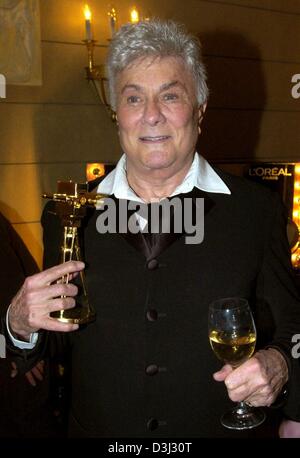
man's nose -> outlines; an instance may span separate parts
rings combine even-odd
[[[163,122],[165,119],[160,106],[159,101],[153,100],[148,100],[146,104],[145,105],[144,114],[143,118],[145,123],[147,123],[152,126],[154,126],[160,122]]]

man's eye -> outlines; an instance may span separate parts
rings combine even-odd
[[[178,94],[174,93],[167,93],[163,95],[163,99],[166,101],[170,101],[177,100],[179,98]]]
[[[130,96],[127,98],[127,102],[130,104],[138,103],[140,101],[140,97],[136,96]]]

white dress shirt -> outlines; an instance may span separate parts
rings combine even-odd
[[[196,152],[193,161],[193,162],[182,183],[177,187],[170,197],[183,193],[188,193],[195,187],[203,191],[214,193],[231,194],[228,187],[205,159]],[[128,183],[126,175],[126,156],[124,153],[117,164],[116,168],[105,177],[98,187],[97,192],[102,194],[113,195],[119,199],[125,199],[143,203],[144,201],[139,197],[135,193]],[[33,349],[36,343],[38,337],[38,333],[32,333],[30,337],[30,342],[26,342],[15,339],[10,332],[8,324],[8,318],[9,308],[7,314],[7,327],[10,338],[15,346],[22,349]],[[146,225],[147,221],[139,215],[139,222],[141,229]]]
[[[195,154],[193,162],[187,174],[182,182],[175,190],[170,197],[183,193],[189,193],[194,187],[207,192],[214,193],[231,194],[230,190],[206,160],[196,152]],[[123,199],[132,200],[136,202],[143,202],[129,186],[126,175],[126,156],[124,153],[117,164],[116,168],[104,178],[97,188],[97,192],[109,195],[115,195],[116,198]]]

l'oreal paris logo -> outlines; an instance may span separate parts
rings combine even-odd
[[[281,176],[292,176],[292,173],[289,172],[287,166],[281,167],[265,167],[257,166],[259,167],[250,168],[249,171],[249,176],[254,176],[259,177],[266,180],[276,180]]]

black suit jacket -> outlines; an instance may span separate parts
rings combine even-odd
[[[285,404],[286,414],[300,420],[298,388],[299,378],[299,362],[290,358],[291,338],[300,331],[300,316],[299,301],[292,277],[283,207],[276,195],[248,181],[218,172],[231,190],[231,195],[205,193],[194,189],[190,197],[204,197],[206,204],[204,241],[198,245],[185,244],[185,236],[159,236],[152,249],[143,235],[99,234],[96,229],[96,222],[100,212],[96,211],[91,215],[84,232],[84,245],[90,301],[97,311],[97,321],[70,335],[72,342],[72,402],[70,428],[71,435],[89,437],[240,437],[254,432],[238,433],[226,430],[220,425],[219,416],[231,405],[223,383],[214,382],[212,374],[222,366],[210,349],[207,333],[207,313],[209,303],[216,298],[238,296],[247,298],[251,304],[258,329],[259,347],[273,345],[286,356],[290,367],[289,398]],[[43,216],[46,247],[45,259],[46,267],[57,262],[59,240],[56,236],[59,225],[49,205]],[[154,256],[158,263],[153,270],[148,263]]]

